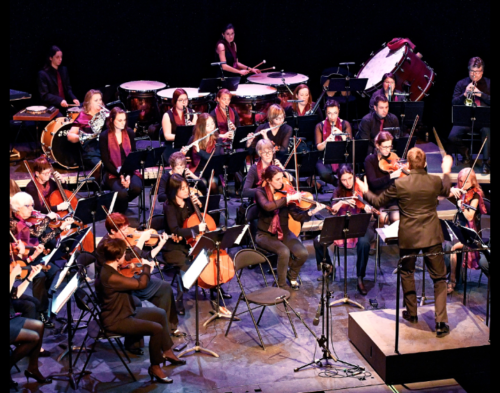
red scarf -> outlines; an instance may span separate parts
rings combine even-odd
[[[307,103],[303,110],[301,113],[300,107],[298,103],[294,103],[294,106],[296,105],[296,107],[294,107],[296,113],[299,115],[297,116],[304,116],[306,112],[310,110],[312,105],[312,104]]]
[[[175,107],[171,109],[173,114],[174,120],[177,126],[185,126],[185,118],[184,113],[183,111],[182,116],[179,116],[178,113],[177,109]]]
[[[223,135],[224,134],[228,132],[227,119],[225,111],[224,111],[217,105],[215,110],[216,116],[217,126],[219,129],[219,134]],[[229,107],[229,116],[232,123],[234,124],[235,121],[235,117],[234,112],[231,107],[230,109]]]
[[[121,158],[120,147],[117,140],[115,132],[108,132],[108,149],[110,156],[111,163],[117,168],[122,165]],[[122,139],[122,143],[123,149],[127,157],[131,150],[131,145],[128,133],[125,129],[121,131]],[[110,178],[116,178],[117,176],[110,174],[109,175]]]
[[[260,186],[262,184],[263,180],[262,176],[264,171],[263,167],[262,158],[259,158],[259,159],[256,165],[257,173],[258,177],[258,181],[256,184],[256,186]]]
[[[277,234],[280,241],[283,239],[283,234],[282,229],[280,225],[279,213],[279,209],[275,209],[273,213],[274,213],[274,215],[268,230],[271,234]],[[265,188],[266,194],[269,201],[273,201],[274,197],[269,185],[268,184]]]

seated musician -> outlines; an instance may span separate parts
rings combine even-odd
[[[396,89],[395,75],[390,72],[383,75],[382,79],[383,83],[381,88],[373,93],[370,99],[369,108],[370,112],[374,112],[375,100],[377,96],[385,96],[389,102],[396,102],[405,101],[404,96],[394,95],[396,93],[403,93]]]
[[[281,168],[285,172],[283,172],[290,182],[296,182],[289,173],[285,171],[280,161],[274,158],[274,150],[273,145],[269,139],[261,139],[256,145],[256,151],[260,158],[256,163],[251,166],[248,172],[243,189],[242,196],[243,197],[254,199],[257,188],[260,187],[263,181],[263,172],[271,165],[275,165]]]
[[[285,114],[284,110],[279,104],[274,104],[269,107],[267,116],[268,122],[260,125],[256,130],[255,134],[264,129],[277,126],[275,128],[257,136],[254,136],[254,132],[247,135],[251,138],[246,143],[246,145],[249,149],[249,154],[252,155],[255,153],[255,147],[259,140],[264,139],[270,140],[273,144],[276,151],[276,159],[282,159],[288,152],[289,143],[292,135],[292,128],[289,124],[284,124]]]
[[[368,184],[371,190],[374,194],[379,195],[385,190],[394,184],[395,179],[399,178],[402,171],[401,168],[391,173],[386,172],[381,169],[379,164],[381,160],[390,155],[393,147],[393,136],[388,131],[382,131],[377,134],[374,141],[375,143],[375,151],[367,156],[364,163],[365,171]],[[399,210],[395,201],[391,201],[388,205],[384,206],[385,212],[383,215],[383,221],[389,223],[399,220]]]
[[[68,141],[72,143],[80,143],[79,130],[86,134],[95,134],[89,123],[100,111],[103,103],[102,98],[102,93],[98,90],[91,89],[85,94],[83,105],[83,109],[73,123],[74,125],[67,134]],[[99,144],[96,138],[87,140],[82,144],[82,158],[85,169],[92,169],[101,159],[101,154],[99,150]],[[96,179],[100,179],[100,168],[94,175]],[[99,131],[102,131],[102,127]]]
[[[119,212],[125,213],[128,207],[128,203],[137,197],[142,192],[142,181],[138,169],[133,173],[120,174],[120,170],[130,152],[137,151],[134,131],[127,127],[127,115],[125,111],[119,107],[115,107],[111,111],[107,121],[107,129],[99,136],[99,145],[102,157],[104,179],[103,180],[105,187],[110,190],[118,192],[115,210]]]
[[[241,126],[239,115],[237,111],[230,107],[231,95],[230,91],[226,89],[222,89],[218,91],[216,98],[217,104],[215,109],[210,112],[210,116],[214,119],[216,119],[217,128],[219,129],[218,134],[223,138],[228,140],[234,138],[234,132],[236,128]],[[226,111],[230,112],[229,113],[229,119],[228,121]]]
[[[15,238],[22,241],[27,245],[34,246],[43,245],[54,239],[64,230],[69,228],[73,222],[73,218],[69,218],[65,219],[59,228],[52,229],[48,228],[50,220],[54,220],[59,217],[53,211],[42,218],[40,218],[38,223],[33,223],[28,220],[32,217],[34,203],[33,198],[28,194],[24,192],[19,192],[11,198],[10,202],[11,208],[14,214],[10,221],[10,229]],[[40,303],[40,310],[44,322],[48,321],[47,312],[49,304],[48,295],[48,291],[58,270],[58,266],[50,262],[51,269],[45,272],[40,272],[33,281],[33,295]],[[34,254],[27,258],[26,262],[34,266],[41,262],[41,250],[36,249]]]
[[[180,150],[184,154],[190,154],[191,158],[191,161],[188,166],[189,170],[197,177],[199,177],[201,171],[204,168],[212,153],[216,156],[224,154],[221,138],[218,138],[216,132],[209,137],[202,140],[198,143],[198,146],[194,146],[189,149],[185,146]],[[213,117],[206,113],[204,113],[199,116],[193,131],[193,136],[189,139],[188,144],[195,142],[215,130],[216,126]],[[218,180],[215,176],[211,185],[212,194],[218,194]]]
[[[172,334],[177,336],[181,334],[177,329],[178,323],[177,311],[175,306],[173,292],[169,283],[152,276],[148,284],[144,289],[132,291],[132,294],[141,301],[149,301],[159,308],[165,310],[170,326]],[[101,239],[96,249],[96,273],[100,274],[101,268],[106,262],[104,254],[105,246],[106,242],[112,239],[123,239],[121,231],[127,236],[130,231],[128,218],[120,213],[112,213],[105,220],[106,235]],[[134,252],[138,257],[150,260],[155,257],[161,250],[167,239],[166,234],[161,234],[157,245],[150,251],[143,250],[144,243],[150,239],[151,232],[146,230],[140,236],[137,243],[132,243]],[[125,339],[125,346],[131,353],[141,352],[137,347],[136,341],[130,337]],[[135,257],[131,249],[127,247],[125,258],[126,261],[130,261]],[[131,268],[135,267],[133,263],[130,263]],[[127,237],[128,241],[132,241],[132,238]]]
[[[141,307],[136,309],[131,297],[132,291],[139,291],[147,288],[155,264],[145,259],[141,261],[143,268],[142,273],[137,277],[128,278],[119,273],[120,266],[124,264],[127,245],[123,239],[111,239],[103,245],[105,262],[95,282],[96,291],[101,303],[101,316],[103,324],[107,331],[124,335],[150,335],[149,350],[151,365],[148,369],[148,374],[159,382],[171,384],[172,380],[166,376],[160,365],[168,360],[171,364],[178,365],[186,364],[185,360],[179,359],[172,351],[173,342],[170,336],[170,329],[165,310],[158,307]]]
[[[375,239],[375,233],[372,225],[369,225],[368,229],[363,237],[347,240],[347,247],[350,248],[356,247],[357,253],[357,261],[356,265],[357,275],[357,288],[361,295],[366,295],[367,293],[363,280],[366,273],[366,268],[368,261],[371,241]],[[354,179],[354,173],[351,164],[341,164],[337,171],[337,175],[339,179],[339,185],[335,190],[333,194],[333,198],[342,198],[358,194]],[[371,207],[365,203],[364,208],[357,207],[354,199],[352,200],[341,200],[337,202],[333,202],[332,207],[336,215],[345,215],[348,210],[351,214],[368,213],[372,212]],[[316,236],[314,240],[314,246],[318,265],[323,261],[324,253],[323,245],[319,243]],[[344,246],[344,240],[336,240],[335,243],[339,248]],[[326,258],[326,263],[332,264],[330,256],[327,249]],[[320,276],[317,280],[321,280],[324,276]]]
[[[16,347],[10,356],[9,361],[9,370],[11,370],[19,361],[25,357],[29,358],[28,365],[24,373],[28,381],[30,377],[40,383],[52,383],[51,377],[44,377],[40,372],[38,365],[39,356],[50,356],[50,352],[46,351],[42,351],[42,344],[44,333],[44,326],[41,321],[23,316],[18,313],[13,308],[11,303],[10,311],[9,344]],[[14,298],[16,298],[14,284],[16,277],[22,272],[20,264],[16,264],[12,268],[10,274],[10,292]],[[29,282],[40,271],[41,267],[34,267],[25,282]],[[10,389],[17,389],[17,383],[10,378]],[[20,292],[28,285],[23,283],[16,288]]]
[[[478,57],[474,57],[469,60],[468,66],[469,76],[457,82],[453,95],[452,105],[465,105],[465,100],[468,95],[473,93],[473,101],[476,106],[490,106],[490,78],[483,77],[484,69],[484,63],[482,59]],[[455,148],[457,152],[461,154],[465,165],[470,165],[471,161],[471,153],[463,140],[467,133],[471,133],[471,128],[466,126],[454,126],[452,128],[448,138]],[[478,128],[481,134],[482,142],[488,135],[488,139],[482,151],[483,159],[483,173],[490,173],[490,127]]]
[[[294,89],[293,96],[293,100],[302,100],[302,102],[297,103],[293,103],[285,108],[285,113],[287,117],[296,115],[299,116],[304,116],[310,110],[314,107],[316,103],[312,101],[312,96],[309,87],[305,84],[300,84]],[[323,120],[323,114],[319,105],[316,111],[317,115],[318,113],[319,120]]]
[[[289,230],[288,221],[289,213],[293,219],[302,223],[308,221],[312,215],[324,208],[324,204],[318,203],[314,210],[306,211],[301,210],[290,202],[300,200],[300,193],[281,194],[279,190],[283,189],[283,169],[273,165],[269,165],[263,174],[263,178],[268,184],[264,187],[259,187],[254,194],[259,211],[258,227],[255,241],[261,247],[278,255],[278,286],[287,289],[286,282],[288,277],[291,289],[296,290],[300,287],[297,280],[300,270],[308,257],[308,251],[297,237]]]
[[[64,185],[61,175],[57,171],[53,171],[52,166],[43,155],[34,160],[32,164],[32,168],[38,187],[42,192],[45,199],[48,203],[51,194],[58,189],[56,182],[50,178],[52,175]],[[37,188],[31,179],[26,187],[26,192],[31,195],[34,201],[34,209],[44,214],[48,213],[42,198],[39,194]],[[55,206],[50,206],[50,210],[54,212],[67,210],[70,204],[64,201]]]
[[[474,170],[469,168],[464,168],[459,173],[457,177],[457,186],[450,189],[450,197],[454,196],[457,200],[457,204],[460,208],[460,213],[458,213],[458,218],[460,225],[470,228],[479,233],[481,229],[481,214],[487,214],[486,207],[483,200],[484,194],[478,182]],[[479,251],[473,251],[462,254],[462,268],[466,265],[468,269],[479,269],[481,264],[480,254]],[[448,282],[447,290],[448,294],[453,292],[456,284],[457,258],[457,254],[450,254],[450,278]],[[464,248],[463,244],[459,241],[452,246],[452,251]],[[464,204],[470,206],[476,210],[470,208],[463,205]],[[469,172],[471,173],[467,180]]]
[[[174,152],[169,158],[170,170],[165,170],[161,178],[158,190],[158,202],[165,202],[167,198],[169,179],[172,174],[178,174],[184,177],[185,176],[188,180],[201,180],[197,182],[197,189],[201,191],[202,194],[206,195],[207,188],[205,182],[200,179],[188,168],[186,168],[187,164],[186,158],[184,154],[180,152]]]
[[[336,133],[348,133],[350,138],[352,138],[352,129],[350,124],[347,120],[343,120],[339,117],[340,107],[339,103],[336,100],[330,99],[326,102],[326,119],[316,125],[315,134],[315,143],[318,150],[323,152],[326,148],[327,142],[332,141],[344,141],[348,138],[345,136],[335,136]],[[322,180],[333,185],[337,185],[337,180],[334,175],[334,174],[338,167],[338,164],[324,164],[320,158],[316,164],[316,168]]]
[[[389,112],[389,103],[387,97],[378,95],[375,99],[373,107],[374,111],[364,116],[359,125],[359,129],[355,139],[369,140],[368,154],[372,153],[374,149],[374,140],[377,134],[385,128],[399,127],[399,122],[397,117]],[[392,135],[396,135],[396,130],[388,130]]]
[[[38,91],[43,104],[48,107],[53,106],[59,109],[60,111],[68,107],[68,102],[73,103],[79,106],[80,102],[73,93],[69,78],[67,69],[65,66],[61,66],[63,55],[62,50],[55,45],[51,47],[47,56],[47,60],[42,70],[38,71]]]
[[[227,24],[222,31],[222,38],[217,42],[216,49],[216,62],[225,62],[227,63],[222,65],[225,77],[240,76],[244,76],[251,72],[257,73],[261,73],[261,71],[257,69],[251,68],[238,61],[236,42],[234,42],[235,33],[233,24]],[[217,67],[217,77],[223,76],[219,67]]]

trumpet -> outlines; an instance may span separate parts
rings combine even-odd
[[[281,125],[288,123],[286,121],[282,123],[282,124],[268,128],[262,130],[256,133],[252,136],[241,139],[239,143],[241,143],[245,142],[250,139],[257,137],[259,135],[261,135],[268,131],[276,128],[281,127]]]
[[[473,83],[473,88],[468,92],[464,103],[466,107],[467,106],[472,106],[474,101],[474,92],[476,85],[477,82],[475,80]]]

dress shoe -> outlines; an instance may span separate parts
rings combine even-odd
[[[418,316],[411,316],[408,311],[404,310],[402,313],[402,318],[414,324],[418,323]]]
[[[34,379],[39,383],[52,383],[52,378],[48,377],[47,378],[43,377],[39,371],[38,370],[35,372],[31,372],[27,370],[26,369],[24,373],[27,379],[28,384],[29,382],[29,378],[33,378]]]
[[[485,174],[489,174],[490,172],[490,166],[486,163],[484,163],[482,169],[482,173]]]
[[[179,315],[185,315],[185,310],[182,298],[180,299],[175,301],[176,308],[178,316]]]
[[[365,296],[367,293],[362,277],[358,277],[358,279],[357,288],[361,295]]]
[[[141,356],[144,355],[144,351],[142,349],[138,348],[126,348],[127,351],[132,354],[137,356]]]
[[[290,288],[296,291],[298,291],[300,289],[300,285],[296,279],[295,280],[291,279],[291,278],[288,272],[287,276],[287,280],[288,278],[290,284]]]
[[[151,366],[150,368],[149,366],[148,371],[149,376],[150,374],[151,380],[155,380],[161,383],[173,383],[173,379],[172,379],[168,377],[163,377],[163,378],[157,375],[152,371]]]
[[[48,317],[43,313],[40,313],[40,319],[44,324],[44,326],[48,329],[52,329],[55,327],[54,323],[50,321]]]
[[[442,322],[436,322],[436,337],[440,338],[445,336],[449,334],[450,330],[448,325],[446,323]]]
[[[175,329],[174,331],[170,333],[171,336],[176,337],[185,337],[187,334],[186,333],[179,330],[180,329]]]
[[[170,358],[166,357],[163,358],[165,359],[164,366],[166,366],[166,361],[170,362],[171,365],[184,365],[186,364],[186,360],[177,358],[177,359]]]
[[[49,357],[51,356],[51,352],[50,351],[44,350],[45,351],[41,351],[39,355],[39,357]]]
[[[222,298],[227,299],[231,299],[232,297],[232,295],[228,293],[227,294],[221,286],[220,289],[220,290]],[[215,300],[217,296],[216,290],[217,289],[214,288],[210,289],[210,298],[211,300]]]

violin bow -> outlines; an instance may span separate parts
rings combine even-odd
[[[151,224],[153,215],[159,187],[160,179],[163,173],[164,168],[162,164],[161,163],[158,169],[158,173],[154,192],[153,197],[150,208],[150,213],[146,228],[146,229],[150,229]]]
[[[433,131],[436,141],[438,145],[441,156],[444,158],[444,157],[446,154],[446,152],[438,135],[435,129],[435,127],[433,127]]]
[[[52,172],[52,176],[57,186],[63,200],[63,201],[68,202],[69,206],[68,207],[68,212],[74,214],[75,212],[71,205],[69,200],[65,192],[61,182],[55,176],[54,177]],[[47,161],[51,167],[53,172],[54,172],[54,169],[51,162],[47,159]]]
[[[34,184],[43,203],[46,208],[48,213],[52,212],[49,205],[48,204],[40,189],[39,188],[36,180],[27,161],[25,160],[23,160],[23,162],[30,176],[30,177]]]
[[[419,117],[419,115],[417,114],[414,121],[409,137],[402,156],[401,159],[406,159],[406,157],[412,137],[416,127]]]
[[[107,216],[110,220],[118,233],[118,230],[122,235],[123,238],[134,255],[137,259],[141,260],[134,250],[127,237],[121,229],[115,224],[114,220],[110,217],[110,213],[109,212],[104,205],[101,205],[102,209],[103,209]]]
[[[211,188],[210,186],[213,180],[214,173],[214,169],[212,169],[209,185],[207,193],[207,197],[205,206],[204,210],[203,219],[203,223],[205,223],[205,217],[207,213],[207,210],[209,203],[210,194]]]
[[[474,167],[477,162],[478,158],[481,153],[488,138],[486,136],[481,147],[478,153],[477,154],[474,162],[468,173],[468,174],[463,184],[462,189],[463,191],[464,186],[467,182]]]
[[[84,184],[101,165],[103,161],[99,161],[86,178],[83,179],[80,183],[80,184],[73,193],[68,199],[68,202],[72,202],[71,201],[76,195]]]
[[[296,191],[299,192],[299,181],[298,170],[297,159],[296,146],[297,148],[296,141],[296,136],[294,136],[294,147],[293,152],[295,165],[296,179]]]
[[[201,171],[198,177],[200,179],[202,178],[203,173],[208,165],[211,159],[214,155],[217,145],[212,152],[205,165]],[[198,179],[193,187],[193,188],[197,190],[197,186],[199,181]],[[209,187],[210,189],[210,184],[212,183],[209,183]]]
[[[284,168],[286,169],[287,166],[293,156],[293,152],[292,152],[287,159],[283,167]],[[302,141],[298,140],[300,141],[296,144],[294,142],[294,149],[296,149],[300,143]],[[276,158],[275,157],[275,152],[273,149],[273,163]]]

